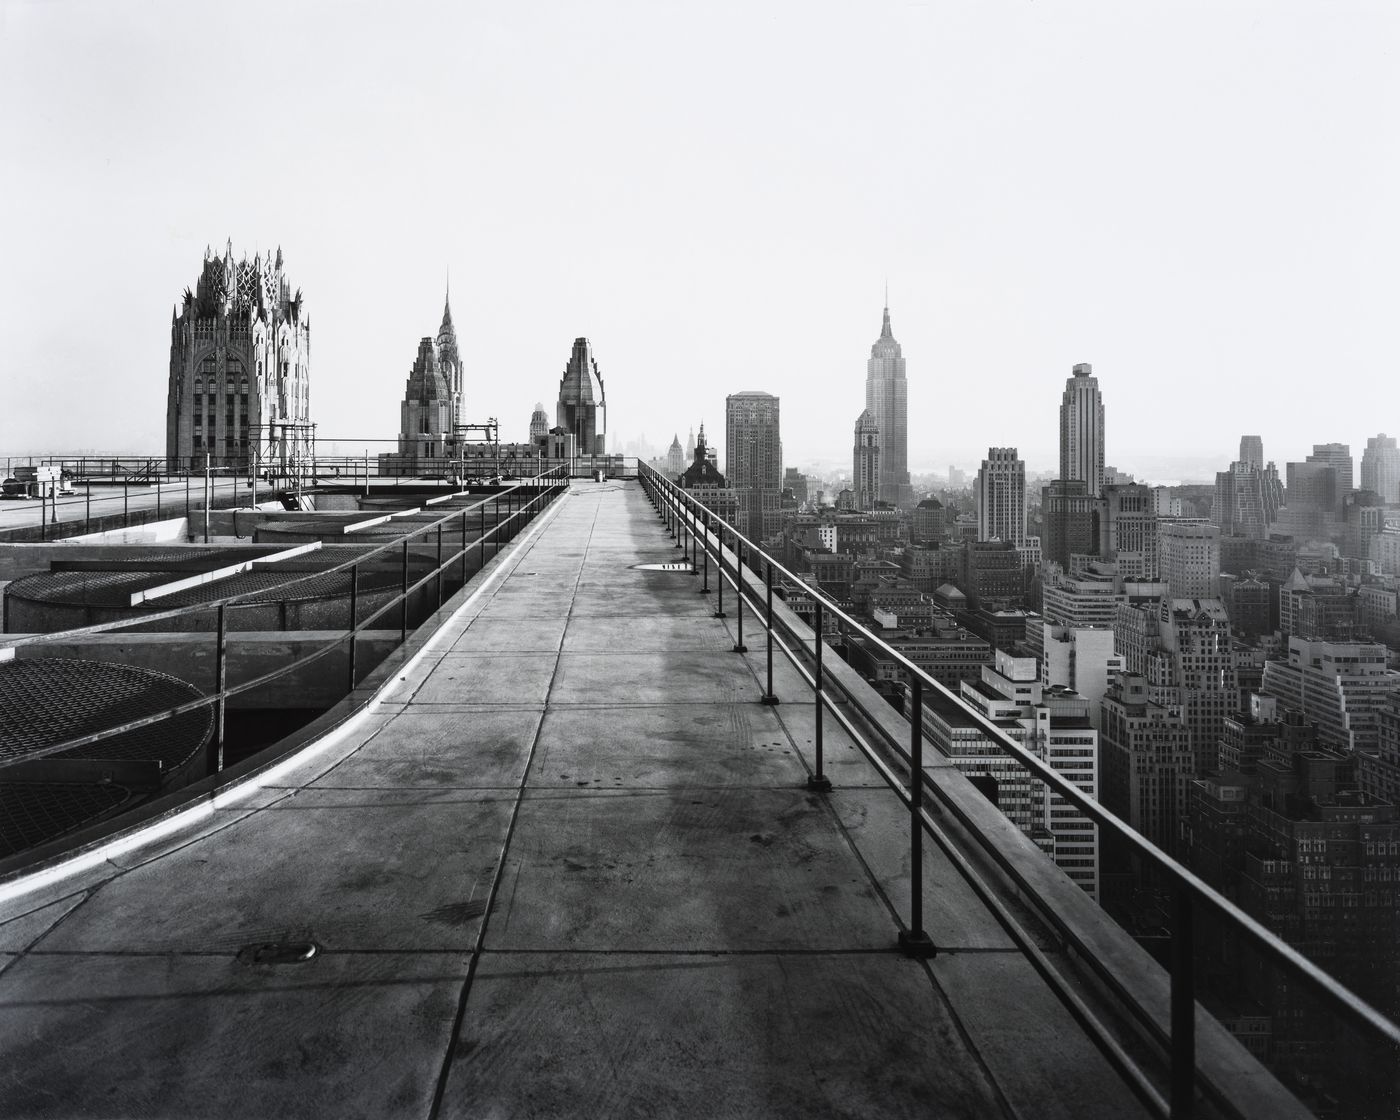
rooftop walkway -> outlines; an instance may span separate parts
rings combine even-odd
[[[637,484],[576,484],[463,596],[448,620],[350,728],[252,794],[148,845],[0,904],[0,1115],[7,1117],[661,1117],[1138,1117],[1141,1109],[964,884],[933,852],[926,865],[927,927],[941,953],[924,963],[893,949],[908,898],[906,811],[828,719],[829,795],[806,791],[814,720],[808,691],[783,664],[774,679],[780,706],[762,705],[763,644],[749,628],[750,654],[734,654],[733,614],[722,621],[690,572],[637,570],[680,557]],[[320,952],[303,963],[260,962],[254,945],[314,941]]]

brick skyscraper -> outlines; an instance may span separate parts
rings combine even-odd
[[[739,512],[738,529],[757,544],[781,530],[782,455],[779,422],[779,398],[765,392],[751,391],[731,395],[726,398],[726,472],[729,484],[736,491]]]

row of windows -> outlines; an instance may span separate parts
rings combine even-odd
[[[228,376],[225,381],[225,391],[229,394],[234,394],[236,386],[243,395],[247,395],[249,391],[249,381],[246,375],[236,380],[234,376]],[[201,377],[196,377],[192,388],[197,399],[205,390],[206,386],[205,379]],[[210,376],[206,385],[211,396],[217,394],[218,386],[218,378]]]
[[[211,436],[208,440],[204,439],[202,433],[196,431],[193,436],[193,449],[197,451],[206,448],[212,449],[218,445],[220,441]],[[225,447],[241,446],[246,448],[250,443],[248,435],[245,433],[236,440],[231,436],[226,436],[222,442]]]

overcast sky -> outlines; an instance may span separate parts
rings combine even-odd
[[[1108,462],[1161,476],[1160,456],[1234,457],[1241,432],[1261,433],[1268,459],[1301,459],[1313,442],[1348,441],[1358,459],[1367,435],[1400,431],[1400,3],[990,0],[912,4],[635,3],[485,4],[0,0],[0,454],[52,449],[163,453],[170,310],[198,274],[206,245],[283,251],[292,283],[304,290],[312,326],[312,415],[323,438],[392,438],[418,338],[437,331],[448,268],[472,419],[498,416],[504,439],[523,439],[537,399],[550,411],[574,336],[588,335],[607,383],[610,433],[663,444],[702,420],[720,435],[726,394],[756,388],[780,395],[786,462],[847,461],[887,278],[895,333],[908,360],[910,467],[974,466],[988,445],[1018,445],[1032,470],[1055,463],[1059,394],[1074,362],[1092,362],[1106,399]]]

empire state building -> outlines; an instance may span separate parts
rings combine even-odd
[[[880,445],[878,500],[907,509],[913,506],[913,494],[907,463],[907,384],[901,346],[892,335],[889,310],[887,305],[884,309],[882,330],[879,338],[873,345],[867,366],[866,407],[878,428]]]

